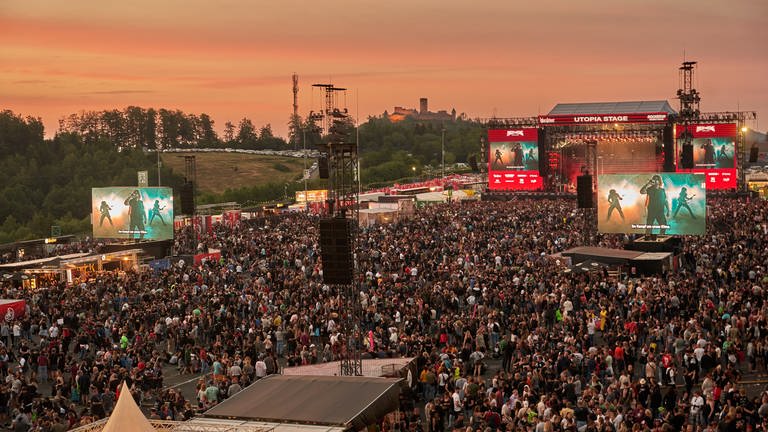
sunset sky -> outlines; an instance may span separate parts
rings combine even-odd
[[[702,111],[755,110],[763,121],[753,126],[765,131],[768,120],[768,0],[614,0],[461,1],[445,0],[388,1],[200,0],[69,1],[1,0],[0,5],[0,108],[43,118],[48,136],[56,132],[59,117],[82,110],[121,109],[129,105],[209,113],[220,131],[226,122],[248,117],[258,126],[270,123],[277,135],[285,136],[292,107],[291,74],[298,73],[300,81],[299,114],[319,109],[322,95],[310,84],[325,81],[348,89],[345,105],[362,119],[399,106],[418,107],[419,97],[428,97],[431,111],[454,108],[472,117],[528,116],[548,112],[555,103],[668,99],[677,108],[678,67],[683,58],[699,62],[696,85],[702,96]]]

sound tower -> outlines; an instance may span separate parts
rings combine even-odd
[[[755,145],[750,148],[749,161],[749,163],[756,163],[759,155],[759,148]]]
[[[675,172],[675,163],[674,140],[674,134],[672,125],[668,125],[664,127],[662,134],[663,150],[664,154],[663,171],[666,172]]]
[[[577,176],[577,196],[578,208],[589,209],[594,207],[593,197],[592,182],[592,176],[588,174]]]
[[[194,192],[193,182],[185,182],[180,189],[181,209],[182,214],[189,215],[194,215],[195,211]]]
[[[329,177],[329,162],[327,156],[323,155],[318,158],[319,178],[324,179],[328,179]]]
[[[330,284],[347,285],[352,283],[353,270],[352,251],[352,220],[340,217],[328,217],[320,219],[320,240],[321,254],[323,266],[323,283]]]

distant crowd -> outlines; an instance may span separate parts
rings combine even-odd
[[[708,203],[707,235],[687,238],[674,269],[660,275],[639,275],[626,268],[619,276],[602,268],[585,273],[550,255],[583,244],[582,220],[572,201],[519,199],[506,202],[466,202],[436,205],[420,209],[409,220],[364,229],[359,232],[355,289],[363,317],[356,333],[345,327],[347,309],[337,287],[323,284],[317,218],[301,213],[244,221],[234,228],[216,224],[210,232],[198,233],[189,227],[176,233],[175,249],[179,255],[220,250],[222,259],[195,265],[176,261],[164,271],[103,272],[71,286],[61,283],[26,291],[10,281],[2,282],[2,297],[28,300],[25,317],[0,324],[0,424],[9,423],[17,430],[64,430],[110,415],[121,381],[126,381],[136,401],[147,407],[151,418],[180,420],[192,417],[282,367],[333,361],[344,357],[350,336],[369,357],[413,357],[420,372],[414,393],[401,401],[407,414],[398,423],[382,422],[384,429],[440,431],[714,431],[768,430],[768,393],[750,393],[739,383],[744,373],[765,373],[768,362],[768,310],[764,291],[768,284],[768,202],[718,197]],[[175,374],[202,374],[194,401],[162,385],[170,369]],[[625,235],[596,236],[596,245],[619,248],[630,239]]]

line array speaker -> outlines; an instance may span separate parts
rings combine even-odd
[[[352,220],[345,218],[332,217],[328,218],[324,218],[320,220],[320,241],[323,275],[323,281],[327,284],[337,284],[344,285],[352,283],[353,268],[352,249]]]
[[[593,208],[594,206],[593,200],[592,175],[586,174],[588,175],[582,175],[577,177],[577,196],[578,208]]]
[[[181,210],[182,214],[189,215],[193,215],[195,211],[194,191],[193,182],[187,182],[182,185],[180,192],[181,206]]]

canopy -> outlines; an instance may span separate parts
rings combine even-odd
[[[258,381],[206,412],[205,417],[266,421],[334,426],[340,426],[350,429],[359,430],[373,423],[379,418],[399,407],[400,379],[360,377],[316,376],[294,376],[272,375]]]
[[[636,114],[663,112],[670,114],[675,114],[675,111],[666,100],[659,100],[655,101],[608,102],[588,103],[561,103],[556,105],[549,113],[549,115],[590,114]]]
[[[106,424],[103,428],[101,432],[156,432],[156,430],[147,419],[135,402],[127,385],[123,382],[118,400],[113,411]]]

